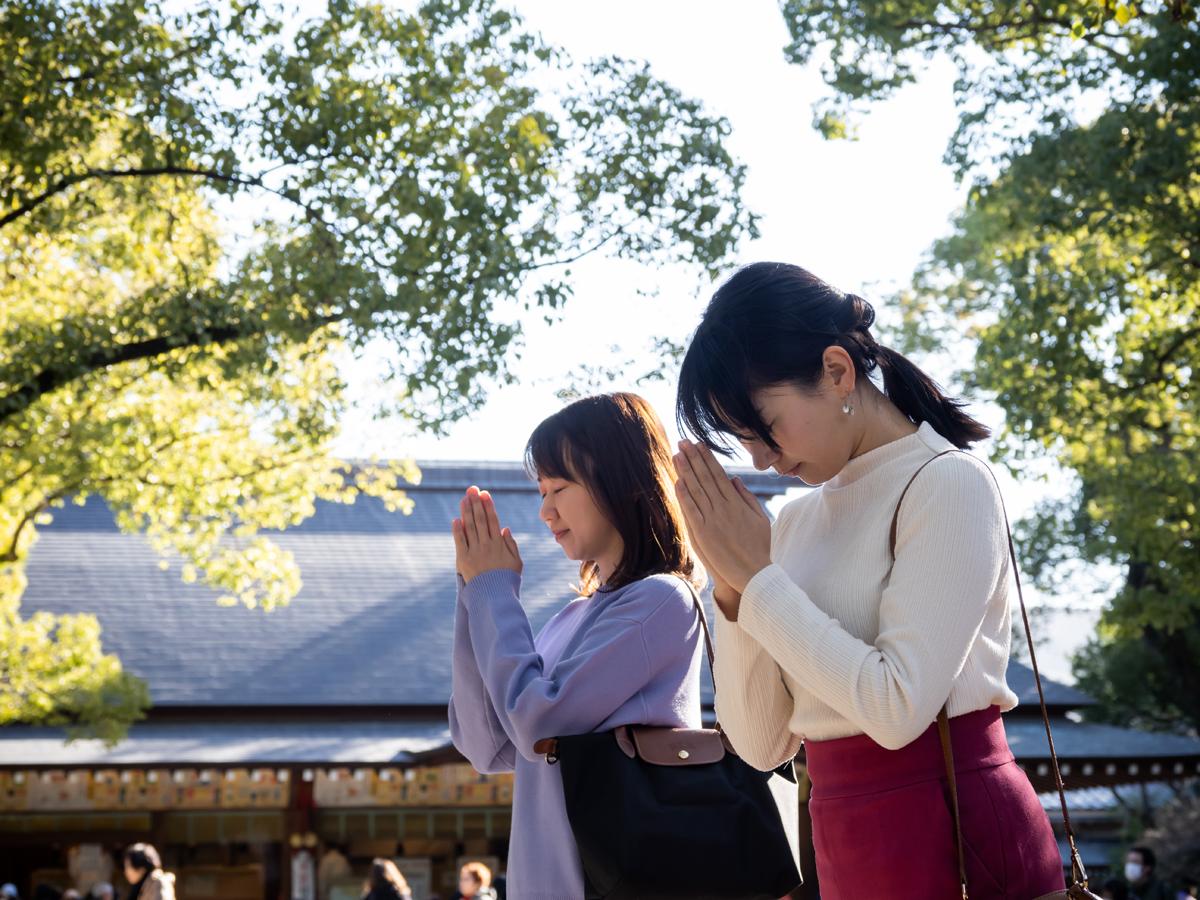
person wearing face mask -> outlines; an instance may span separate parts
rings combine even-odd
[[[713,580],[716,605],[716,712],[738,755],[765,772],[805,750],[812,787],[810,806],[821,900],[939,900],[965,896],[938,723],[945,709],[962,820],[963,866],[971,900],[1025,900],[1064,889],[1062,862],[1049,819],[1009,747],[1000,715],[1018,703],[1005,678],[1010,654],[1013,569],[1002,498],[986,463],[963,451],[987,437],[989,431],[902,354],[875,341],[872,305],[797,266],[770,262],[745,266],[716,290],[686,351],[679,378],[677,416],[696,440],[679,443],[677,492],[694,548]],[[787,503],[773,524],[712,456],[738,441],[757,466],[818,487]]]
[[[1137,846],[1130,849],[1127,854],[1124,873],[1133,894],[1140,900],[1175,900],[1176,895],[1167,884],[1157,877],[1155,870],[1157,860],[1153,850],[1145,846]]]

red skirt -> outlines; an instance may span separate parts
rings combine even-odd
[[[942,751],[935,723],[912,743],[890,752],[864,735],[805,744],[811,788],[810,806],[821,900],[960,900],[957,858]],[[1064,887],[1063,864],[1050,822],[1025,774],[1016,763],[1007,742],[999,710],[995,707],[950,719],[970,900],[1029,900]]]

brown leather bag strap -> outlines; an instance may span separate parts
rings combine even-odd
[[[1053,738],[1030,625],[1029,617],[1024,599],[1020,574],[1015,548],[1007,515],[1002,502],[1010,556],[1017,588],[1018,596],[1031,664],[1034,674],[1041,712],[1050,754],[1051,768],[1055,781],[1064,823],[1064,830],[1070,847],[1073,881],[1086,887],[1088,879],[1077,846],[1069,815],[1061,773]]]
[[[962,900],[968,900],[967,883],[964,844],[961,831],[961,821],[952,746],[950,734],[947,702],[938,713],[937,724],[950,796],[950,803],[954,824],[956,852]],[[904,498],[920,473],[934,461],[958,450],[948,450],[937,454],[921,465],[911,477],[902,491],[895,508],[889,530],[889,556],[894,565],[899,515]]]
[[[949,788],[956,840],[956,846],[961,892],[963,900],[968,900],[966,866],[965,862],[964,843],[962,839],[961,820],[956,781],[956,776],[951,739],[947,706],[943,706],[937,717],[937,723]]]
[[[691,594],[703,632],[707,656],[714,686],[714,702],[715,700],[715,656],[713,643],[702,604],[694,585],[686,579],[681,578]]]
[[[1003,515],[1008,546],[1027,643],[1039,698],[1041,715],[1046,733],[1052,769],[1063,815],[1064,828],[1071,853],[1072,876],[1075,883],[1087,886],[1087,875],[1079,853],[1069,816],[1059,764],[1055,748],[1026,605],[1024,599],[1019,567],[1007,511],[994,473],[987,469],[996,485]],[[953,756],[950,741],[947,707],[943,707],[938,717],[939,733],[945,759],[956,828],[956,840],[964,899],[966,890],[963,844],[959,823],[957,790],[953,770]],[[943,456],[964,451],[950,449],[939,453],[921,465],[909,480],[901,494],[892,518],[889,536],[889,550],[894,564],[899,514],[901,504],[910,487],[924,468]],[[947,721],[943,729],[943,717]]]
[[[715,674],[715,656],[714,647],[706,617],[700,597],[693,584],[685,578],[679,576],[691,594],[699,619],[703,634],[711,678],[713,685],[714,709],[715,716],[715,695],[716,691]],[[558,743],[556,738],[545,738],[535,742],[533,749],[535,754],[544,755],[550,764],[557,762],[557,755]],[[723,734],[719,721],[714,721],[714,729]],[[730,744],[727,748],[732,749]]]
[[[889,534],[889,548],[890,558],[894,564],[899,514],[904,499],[917,477],[925,468],[938,459],[951,453],[962,452],[955,450],[946,450],[935,455],[921,465],[911,477],[902,492],[895,508],[891,522]]]
[[[681,579],[687,587],[692,596],[703,632],[713,691],[714,728],[723,735],[725,735],[719,721],[716,717],[716,688],[714,647],[704,609],[698,593],[692,583],[681,576]],[[733,747],[727,744],[730,750]]]

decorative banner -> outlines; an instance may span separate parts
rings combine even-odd
[[[481,775],[465,764],[449,764],[442,766],[380,771],[344,768],[317,772],[314,781],[313,796],[315,805],[320,808],[435,806],[508,806],[512,801],[513,777],[511,773]]]
[[[284,809],[289,801],[289,773],[284,769],[230,769],[23,771],[0,771],[0,812],[71,811],[139,811],[223,809]],[[313,796],[316,806],[326,808],[469,807],[509,806],[512,802],[513,774],[481,775],[464,763],[438,766],[383,770],[344,768],[315,771]]]
[[[278,772],[272,769],[235,769],[222,772],[220,799],[220,807],[241,809],[256,808],[283,808],[287,806],[288,798],[288,775],[286,771]]]
[[[375,772],[360,769],[356,778],[354,770],[342,768],[325,771],[318,770],[313,787],[313,797],[315,806],[346,807],[361,807],[378,805],[375,799],[374,782],[378,779]]]
[[[288,772],[271,769],[199,770],[111,770],[100,770],[0,772],[0,811],[102,811],[202,809],[283,809],[288,803]]]
[[[23,810],[27,809],[28,797],[28,777],[26,772],[0,771],[0,810],[7,811]]]
[[[85,809],[89,808],[89,778],[85,773],[57,771],[38,773],[28,773],[26,801],[30,809],[54,811]]]
[[[316,900],[316,881],[314,857],[308,850],[301,850],[293,854],[291,862],[291,900]]]

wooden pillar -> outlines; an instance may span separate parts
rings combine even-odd
[[[288,805],[285,816],[285,832],[281,847],[281,896],[278,900],[290,900],[292,893],[292,855],[304,847],[294,848],[291,842],[293,835],[307,835],[313,828],[313,782],[304,781],[302,769],[292,769],[289,774],[288,789]],[[307,848],[315,857],[317,848]]]

